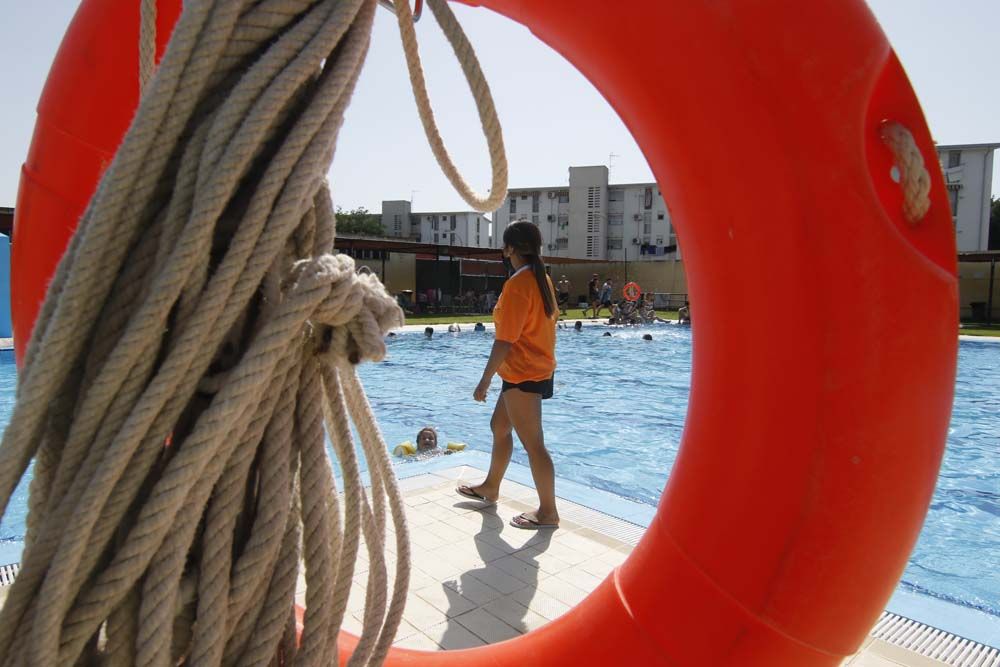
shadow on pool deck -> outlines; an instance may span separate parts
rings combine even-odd
[[[472,539],[483,566],[464,571],[455,582],[456,587],[441,584],[451,603],[447,611],[448,625],[438,641],[441,646],[460,647],[467,644],[478,645],[476,641],[469,642],[469,631],[491,644],[485,637],[495,634],[508,634],[502,626],[498,627],[488,615],[476,614],[463,617],[463,623],[456,619],[469,612],[468,601],[459,591],[470,593],[477,587],[482,591],[482,586],[503,586],[502,581],[511,574],[509,563],[507,569],[501,568],[493,557],[497,549],[509,554],[521,551],[518,580],[526,585],[513,592],[521,592],[515,602],[502,597],[488,601],[483,608],[487,613],[497,617],[520,634],[530,630],[526,618],[538,588],[539,566],[536,556],[549,550],[554,530],[533,531],[529,540],[520,547],[510,544],[499,533],[504,523],[495,506],[484,507],[479,503],[461,501],[456,503],[456,507],[477,511],[481,521],[481,528]],[[494,641],[506,638],[498,636]]]

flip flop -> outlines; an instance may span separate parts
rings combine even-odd
[[[473,491],[471,486],[465,485],[461,485],[456,488],[456,492],[463,497],[479,501],[489,505],[494,505],[496,501],[491,500]]]
[[[544,524],[540,523],[536,520],[530,518],[524,512],[510,519],[509,525],[516,528],[526,530],[554,529],[558,528],[558,524]]]

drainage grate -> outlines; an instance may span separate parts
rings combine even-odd
[[[990,647],[895,614],[884,612],[870,634],[875,638],[955,667],[1000,667],[1000,649]]]

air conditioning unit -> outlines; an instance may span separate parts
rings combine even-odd
[[[634,221],[638,221],[642,220],[642,216],[639,214],[634,214],[633,219]]]
[[[553,199],[556,198],[557,194],[556,192],[551,191],[549,192],[548,193],[548,197],[549,199]]]
[[[547,221],[551,222],[555,221],[555,216],[551,214],[550,213],[547,217]]]

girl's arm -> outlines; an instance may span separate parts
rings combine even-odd
[[[474,392],[473,396],[476,401],[484,402],[493,377],[508,354],[512,346],[510,342],[495,340],[493,344],[490,356],[484,369],[482,377]]]

